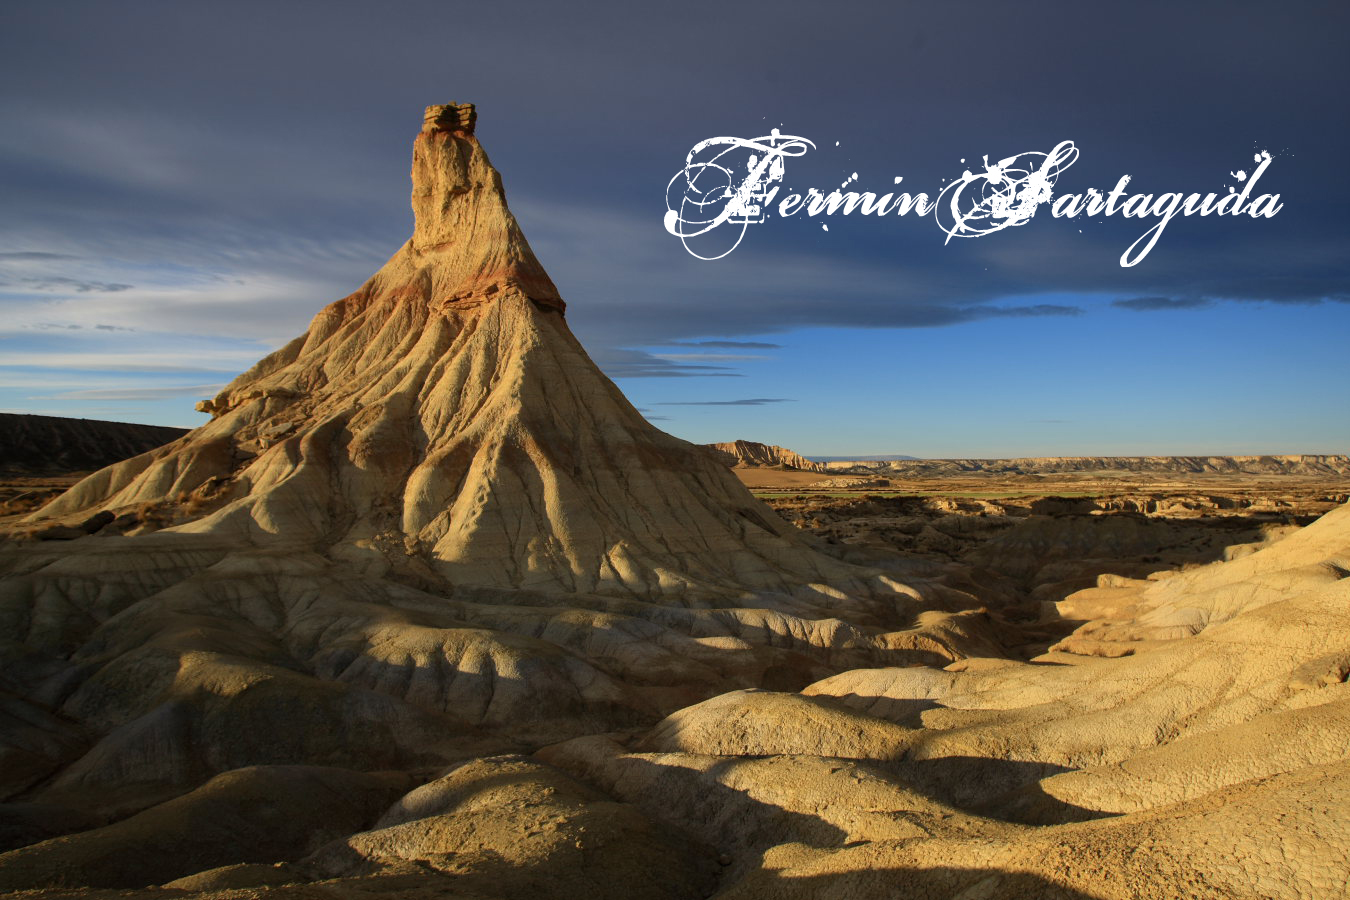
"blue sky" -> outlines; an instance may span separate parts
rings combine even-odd
[[[658,426],[694,441],[752,438],[819,455],[895,453],[934,456],[1350,451],[1344,393],[1350,300],[1350,129],[1340,112],[1350,80],[1350,16],[1342,4],[690,4],[664,10],[621,4],[289,3],[18,3],[0,11],[0,410],[192,426],[204,420],[192,404],[304,328],[319,307],[356,289],[409,234],[408,157],[426,103],[477,102],[480,138],[505,177],[509,203],[569,304],[568,320],[594,357]],[[1281,193],[1286,208],[1273,220],[1176,219],[1144,263],[1122,270],[1117,257],[1152,222],[1037,218],[1018,229],[946,246],[930,219],[773,220],[751,228],[741,249],[716,263],[695,260],[661,227],[665,186],[694,142],[717,135],[758,136],[777,124],[819,148],[789,170],[788,186],[833,188],[854,171],[862,187],[936,189],[976,161],[1075,141],[1083,154],[1056,191],[1108,188],[1124,173],[1140,191],[1225,191],[1256,151],[1275,156],[1260,189]]]
[[[719,386],[700,391],[665,379],[624,382],[630,397],[654,416],[668,417],[690,440],[711,441],[730,434],[759,435],[770,431],[779,442],[811,455],[830,455],[840,444],[861,455],[902,453],[915,456],[1130,455],[1231,453],[1345,452],[1345,413],[1328,396],[1345,383],[1345,361],[1333,352],[1309,354],[1310,335],[1350,333],[1350,310],[1343,305],[1283,307],[1272,304],[1233,305],[1221,320],[1200,309],[1175,312],[1164,336],[1145,317],[1084,297],[1074,297],[1086,310],[1079,316],[1039,320],[989,320],[956,327],[896,330],[808,329],[763,338],[780,342],[783,349],[745,350],[763,358],[736,363],[745,376],[730,393]],[[722,403],[728,393],[753,400],[780,400],[752,405],[666,406],[695,399]],[[1310,379],[1332,390],[1308,389]]]

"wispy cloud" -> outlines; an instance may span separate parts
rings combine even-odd
[[[51,395],[50,399],[73,400],[139,401],[153,400],[171,397],[188,396],[210,397],[216,394],[226,386],[222,383],[201,385],[179,385],[77,390]]]
[[[1058,304],[1036,304],[1027,306],[1006,306],[990,305],[958,307],[959,314],[967,321],[990,318],[1021,318],[1055,316],[1076,316],[1084,314],[1081,307]]]
[[[1114,300],[1111,305],[1115,307],[1135,311],[1149,311],[1191,309],[1202,308],[1212,305],[1212,299],[1202,297],[1182,298],[1175,298],[1160,296],[1146,296]]]
[[[782,349],[782,344],[754,341],[714,340],[690,341],[673,340],[660,343],[660,346],[672,346],[696,348],[735,349]]]
[[[764,355],[720,353],[658,353],[653,355],[659,358],[667,360],[731,361],[761,360],[771,358]]]
[[[132,289],[133,285],[128,284],[96,281],[90,281],[58,276],[50,276],[38,278],[26,278],[19,280],[18,287],[44,292],[108,293],[114,293]]]
[[[591,357],[610,378],[731,377],[744,377],[741,373],[733,371],[728,366],[683,362],[679,360],[666,359],[640,350],[601,346],[591,348]]]
[[[0,356],[0,369],[27,369],[94,372],[143,373],[239,373],[248,368],[262,354],[255,350],[167,349],[161,344],[127,352],[113,352],[98,350],[85,351],[70,349],[47,351],[7,352]]]
[[[69,254],[38,251],[12,251],[8,252],[0,252],[0,261],[44,261],[75,260],[80,257]]]
[[[44,322],[38,322],[27,326],[33,329],[42,331],[51,330],[58,330],[73,331],[89,329],[108,332],[130,332],[136,329],[106,324],[96,324],[89,326],[71,322],[62,323]]]
[[[746,399],[709,401],[674,401],[657,403],[656,405],[667,406],[760,406],[788,402],[796,402],[791,398],[750,398]]]

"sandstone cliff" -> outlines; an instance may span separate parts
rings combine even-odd
[[[782,468],[813,472],[826,472],[825,466],[807,459],[791,450],[779,446],[744,440],[709,444],[705,446],[719,453],[726,455],[727,464],[736,467],[759,467]]]

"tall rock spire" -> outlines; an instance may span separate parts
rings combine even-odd
[[[265,358],[199,407],[214,419],[176,442],[91,475],[33,518],[82,517],[103,509],[139,516],[138,530],[160,527],[314,548],[377,575],[393,571],[452,584],[666,598],[758,595],[839,597],[838,585],[858,587],[860,572],[815,552],[708,452],[651,427],[590,359],[565,324],[563,300],[529,247],[507,205],[500,178],[477,139],[472,105],[429,106],[413,148],[412,203],[417,222],[412,237],[360,290],[320,311],[305,334]]]
[[[484,297],[497,290],[515,289],[541,305],[563,308],[560,295],[529,247],[515,219],[507,207],[500,174],[492,166],[474,134],[477,116],[472,104],[427,106],[422,130],[414,142],[412,172],[412,205],[416,225],[408,246],[412,256],[425,264],[434,263],[435,273],[456,299],[467,300]]]

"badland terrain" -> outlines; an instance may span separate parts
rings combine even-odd
[[[1350,882],[1350,479],[1343,456],[816,463],[752,441],[700,448],[653,428],[593,363],[566,325],[566,304],[524,239],[477,135],[472,105],[429,106],[412,152],[414,235],[363,287],[318,312],[309,329],[201,404],[206,425],[114,448],[95,426],[5,440],[89,445],[57,472],[14,459],[0,515],[0,891],[47,897],[804,898],[1332,898]]]

